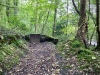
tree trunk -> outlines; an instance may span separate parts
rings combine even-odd
[[[42,29],[41,34],[43,34],[44,30],[45,27],[48,19],[50,10],[48,10],[47,16],[43,26]]]
[[[78,30],[76,36],[76,38],[80,40],[85,46],[87,49],[87,38],[86,40],[87,31],[88,25],[87,27],[87,22],[86,9],[86,0],[80,0],[80,5],[81,3],[80,8],[80,14],[79,12],[80,16],[80,17],[78,25]]]
[[[68,12],[69,8],[69,0],[67,0],[67,21],[66,32],[67,33],[66,36],[68,34],[67,30],[68,32],[68,24],[69,24],[68,20],[69,20],[68,14],[69,10]]]
[[[8,24],[7,20],[6,11],[6,6],[2,5],[5,4],[6,4],[6,0],[0,0],[0,25],[2,25],[6,26]]]
[[[55,4],[54,15],[54,23],[52,32],[52,36],[54,36],[54,34],[56,23],[56,18],[57,12],[58,2],[60,1],[55,0]]]
[[[96,0],[96,25],[97,29],[95,30],[97,30],[98,38],[97,43],[97,47],[95,48],[100,49],[100,29],[99,20],[100,16],[99,12],[100,14],[99,7],[99,0]]]
[[[8,18],[10,14],[9,9],[11,9],[7,6],[6,5],[6,14]],[[8,0],[5,2],[7,3],[5,4],[10,5],[10,1]],[[9,21],[8,20],[8,22],[9,22]]]
[[[38,4],[38,0],[36,2],[36,8],[35,15],[36,13],[35,18],[36,19],[35,26],[35,33],[37,33],[37,29],[38,23],[38,8],[37,10]]]
[[[54,17],[54,22],[53,29],[52,36],[54,36],[54,32],[56,23],[56,18],[57,8],[55,8]]]
[[[77,13],[80,15],[80,14],[79,10],[78,10],[76,5],[74,1],[75,0],[72,0],[73,5]]]
[[[9,23],[10,21],[10,16],[13,16],[14,14],[14,9],[15,9],[17,8],[12,6],[14,6],[14,1],[12,0],[6,0],[6,7],[5,5],[6,9],[6,13],[8,20]]]
[[[18,4],[18,0],[14,0],[14,6],[16,6],[16,8],[14,8],[14,15],[17,15],[18,13],[18,9],[17,8]]]

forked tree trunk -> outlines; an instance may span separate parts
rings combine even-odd
[[[86,34],[87,36],[87,31],[88,25],[87,27],[87,22],[86,9],[86,0],[80,0],[80,13],[75,6],[75,4],[73,4],[75,8],[77,11],[77,12],[80,16],[78,26],[78,30],[76,36],[76,38],[80,40],[85,46],[87,49],[87,41]],[[71,0],[73,1],[75,0]]]

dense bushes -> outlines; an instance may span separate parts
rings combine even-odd
[[[70,46],[73,48],[77,48],[84,47],[82,43],[78,40],[74,39],[76,40],[72,40],[74,41],[70,42]]]
[[[22,49],[26,49],[25,46],[27,45],[25,45],[23,40],[17,35],[0,35],[0,75],[1,75],[5,72],[10,70],[13,66],[19,62],[20,56],[22,56],[25,52],[26,51]]]

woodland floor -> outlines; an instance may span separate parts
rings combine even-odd
[[[56,49],[54,44],[49,42],[44,42],[35,44],[31,47],[30,46],[27,54],[28,55],[25,55],[22,59],[21,57],[19,65],[16,66],[10,71],[9,72],[7,75],[84,75],[81,71],[77,70],[75,66],[77,66],[75,62],[76,62],[75,57],[71,57],[69,61],[66,63],[65,62],[63,58],[56,52],[58,52],[57,49]],[[73,68],[65,69],[64,70],[65,65],[63,64],[74,64]]]

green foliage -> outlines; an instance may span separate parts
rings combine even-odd
[[[57,44],[57,47],[62,56],[62,57],[66,59],[65,61],[68,62],[69,59],[70,61],[72,57],[77,57],[75,58],[76,62],[75,62],[77,65],[77,69],[82,70],[83,70],[88,73],[89,72],[93,72],[98,75],[100,73],[99,68],[100,70],[100,56],[99,52],[96,52],[89,49],[85,49],[82,43],[79,42],[81,41],[79,41],[75,39],[75,40],[68,42],[69,41],[64,42],[62,41]],[[70,66],[74,64],[67,64],[66,66],[65,64],[66,68],[70,69],[68,68],[72,68],[72,66]]]
[[[26,50],[24,43],[23,39],[22,41],[20,35],[16,34],[18,35],[8,35],[10,34],[7,35],[4,33],[3,32],[1,36],[0,34],[0,75],[4,74],[2,73],[9,70],[13,67],[13,66],[19,62],[20,56],[22,56],[24,53],[25,52],[21,49],[25,49]]]
[[[89,62],[91,61],[93,56],[93,52],[90,50],[82,48],[81,47],[78,51],[78,57],[82,60],[83,59],[84,61],[84,59]]]
[[[15,63],[14,62],[18,62],[18,59],[17,61],[15,56],[16,54],[16,48],[12,45],[5,45],[1,47],[0,48],[0,60],[1,66],[2,64],[4,68],[0,67],[0,69],[4,70],[5,67],[8,71],[12,66],[14,66]],[[13,60],[14,60],[15,61],[13,61]]]
[[[1,37],[0,42],[0,46],[13,43],[17,41],[17,39],[16,35],[0,35],[0,39]]]
[[[16,46],[21,46],[21,43],[23,46],[24,42],[23,40],[18,40],[15,42]]]
[[[60,42],[65,42],[70,38],[66,35],[62,35],[58,36]]]
[[[64,32],[60,31],[67,26],[67,22],[69,21],[65,20],[60,20],[62,21],[58,22],[55,28],[55,35],[60,35]]]
[[[62,52],[63,51],[66,49],[66,45],[65,47],[64,42],[58,42],[57,46],[58,50]]]
[[[76,40],[73,40],[70,44],[72,48],[77,48],[84,47],[82,43],[78,40],[74,39]]]
[[[21,31],[25,31],[23,32],[30,30],[28,29],[29,27],[27,24],[26,26],[27,23],[23,21],[25,20],[23,20],[19,17],[15,16],[11,16],[10,18],[9,16],[9,28],[12,28],[17,29]]]
[[[96,3],[96,0],[91,0],[91,3],[94,4]]]
[[[87,55],[93,55],[93,52],[90,50],[82,48],[81,47],[78,51],[78,55],[79,54],[84,56],[84,54]]]
[[[79,62],[83,63],[85,64],[80,65],[80,69],[83,69],[81,70],[86,69],[87,69],[88,73],[89,72],[93,71],[98,74],[99,72],[100,74],[100,71],[96,70],[100,68],[100,57],[96,55],[94,51],[88,50],[89,49],[80,48],[77,53],[78,53],[77,58],[78,56]]]
[[[23,52],[27,52],[25,51],[26,50],[26,49],[24,44],[25,43],[21,40],[16,41],[18,42],[16,45],[16,42],[11,44],[2,45],[2,47],[0,47],[0,66],[4,66],[2,67],[0,67],[0,75],[3,73],[1,72],[6,72],[4,71],[9,70],[16,64],[18,64],[20,57],[21,56],[25,53]],[[21,49],[25,49],[24,51]],[[20,47],[19,48],[19,46],[20,46]]]
[[[22,47],[24,48],[25,46],[22,45],[24,44],[23,40],[18,39],[17,37],[11,35],[19,34],[36,33],[40,33],[42,28],[45,23],[47,16],[48,13],[47,13],[49,10],[49,14],[47,22],[45,27],[44,28],[44,33],[42,34],[46,34],[50,36],[51,36],[53,28],[54,20],[54,12],[55,7],[58,7],[56,23],[55,30],[55,34],[59,39],[60,41],[57,46],[59,50],[64,56],[77,54],[79,59],[86,62],[87,63],[82,66],[83,70],[84,68],[88,68],[91,65],[97,70],[96,68],[100,68],[98,66],[100,65],[99,62],[100,60],[99,55],[93,53],[96,53],[90,50],[84,49],[84,47],[82,43],[79,42],[81,41],[75,40],[72,39],[74,39],[78,28],[78,23],[79,15],[75,13],[74,9],[69,7],[73,6],[70,4],[70,0],[66,1],[54,0],[33,0],[28,0],[28,2],[24,3],[23,4],[23,0],[18,5],[18,7],[13,9],[13,8],[6,9],[7,7],[1,5],[0,10],[0,64],[4,65],[4,67],[8,69],[9,68],[15,63],[17,62],[19,58],[18,54],[23,54],[23,51],[19,50],[17,55],[13,56],[16,52],[17,48]],[[95,27],[93,21],[91,17],[90,16],[88,23],[88,34],[89,38],[91,37],[94,27]],[[96,0],[90,0],[91,6],[90,4],[91,9],[95,9],[95,5]],[[15,5],[12,3],[15,3],[11,0],[11,1],[7,3],[12,6]],[[66,42],[68,45],[67,47],[70,46],[71,49],[66,51]],[[5,0],[0,0],[1,3],[5,4],[8,2]],[[97,39],[96,34],[95,32],[94,35],[93,39]],[[69,45],[68,43],[66,41],[68,40],[74,40],[72,41],[70,43]],[[79,6],[80,4],[79,0],[76,0],[76,2]],[[68,7],[68,13],[67,13],[65,8],[67,8]],[[93,17],[97,16],[95,15],[97,14],[93,13]],[[7,16],[7,11],[9,12],[9,16]],[[17,10],[17,14],[15,16],[14,14]],[[96,10],[91,10],[91,12],[94,12]],[[0,71],[2,71],[1,67],[0,66]],[[56,5],[56,2],[58,2],[58,5]],[[87,14],[88,16],[89,11],[87,10],[88,11]],[[65,5],[67,4],[68,5],[67,7]],[[36,28],[36,32],[35,31],[35,26]],[[94,20],[95,22],[95,17]],[[68,1],[68,4],[67,3]],[[87,6],[88,8],[88,5]],[[79,53],[80,52],[82,53]],[[8,63],[10,64],[7,64]]]

